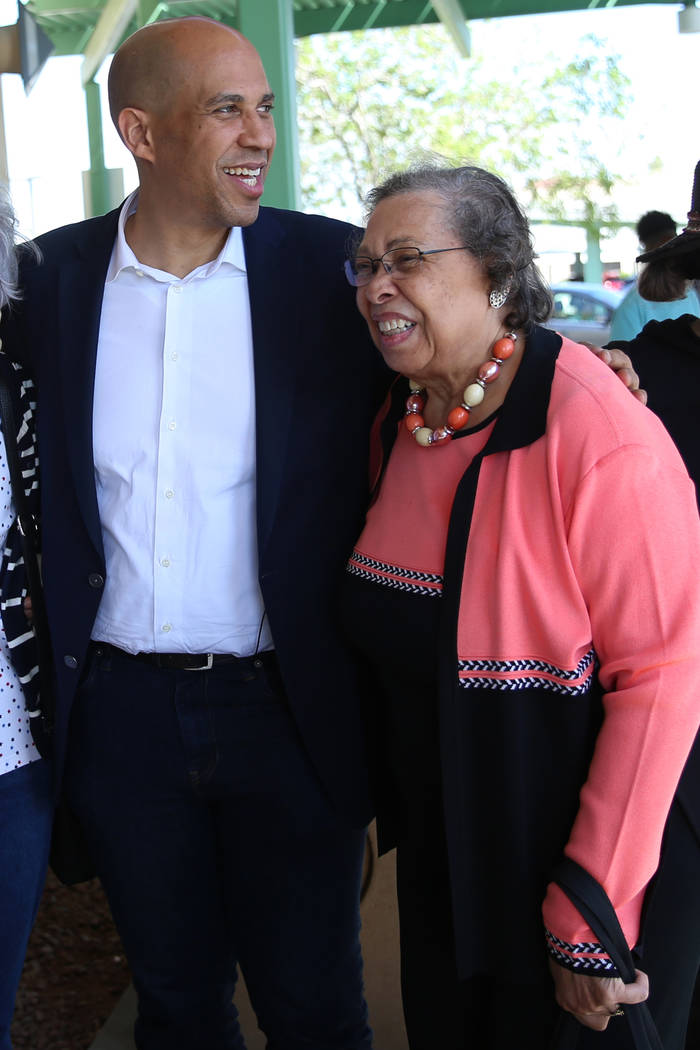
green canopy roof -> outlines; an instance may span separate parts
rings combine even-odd
[[[291,0],[294,35],[301,36],[322,33],[425,24],[439,21],[440,3],[429,0]],[[112,5],[100,0],[29,0],[26,6],[54,43],[57,56],[83,53],[105,8]],[[118,5],[124,20],[122,38],[151,21],[162,18],[190,15],[205,15],[235,26],[239,24],[240,0],[167,0],[163,2],[125,0]],[[512,0],[443,0],[444,7],[459,15],[459,8],[466,20],[624,6],[641,2],[639,0]],[[263,10],[269,0],[257,0]],[[660,0],[677,5],[678,0]]]

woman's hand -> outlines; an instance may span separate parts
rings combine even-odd
[[[555,986],[555,998],[560,1007],[573,1014],[582,1025],[598,1031],[605,1030],[610,1020],[627,1004],[635,1004],[647,999],[649,992],[649,983],[647,975],[640,970],[636,970],[636,981],[632,984],[626,984],[619,978],[605,978],[577,974],[550,959],[549,964]]]
[[[609,348],[603,349],[587,343],[583,343],[616,373],[618,377],[642,404],[647,405],[647,392],[639,387],[639,377],[634,370],[631,359],[621,350],[617,348]]]

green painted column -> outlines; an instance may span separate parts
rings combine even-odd
[[[599,230],[593,230],[586,228],[587,259],[584,265],[584,280],[587,282],[598,283],[602,283],[602,268],[600,248],[600,234]]]
[[[298,146],[296,126],[296,92],[294,58],[294,33],[292,0],[239,0],[236,26],[257,48],[262,58],[271,88],[275,95],[275,122],[277,133],[277,143],[274,157],[265,185],[263,203],[269,206],[296,209],[300,208]]]
[[[90,170],[83,173],[84,208],[86,217],[103,214],[119,204],[123,196],[123,169],[109,169],[105,167],[101,109],[99,85],[92,79],[85,87],[86,104],[87,108],[90,161]]]

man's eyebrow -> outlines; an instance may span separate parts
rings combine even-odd
[[[233,103],[238,104],[246,102],[245,96],[239,94],[223,92],[216,95],[205,101],[205,108],[211,108],[225,104],[229,104]],[[273,103],[275,99],[274,93],[268,93],[263,95],[257,105]]]

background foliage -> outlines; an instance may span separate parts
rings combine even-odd
[[[297,42],[298,108],[303,208],[338,213],[340,206],[359,220],[364,193],[385,174],[431,152],[454,161],[476,163],[498,172],[512,185],[531,217],[576,221],[592,229],[615,224],[618,217],[609,193],[624,175],[624,157],[620,145],[630,83],[619,69],[616,56],[607,55],[594,35],[583,38],[580,56],[560,66],[552,56],[514,58],[506,53],[497,67],[479,58],[460,58],[441,25],[304,38]]]

